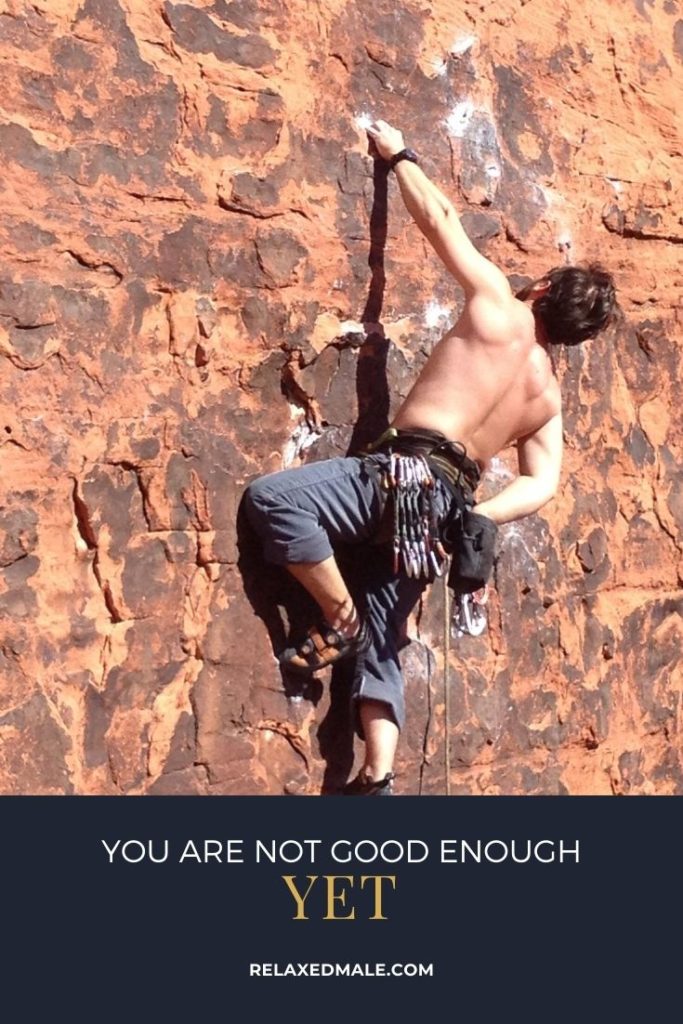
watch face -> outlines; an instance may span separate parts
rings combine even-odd
[[[407,148],[405,151],[405,158],[413,162],[418,162],[418,158],[417,154],[413,149]]]

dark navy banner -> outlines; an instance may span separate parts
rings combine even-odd
[[[639,1006],[648,1018],[675,1005],[672,970],[679,959],[682,900],[679,876],[680,802],[675,798],[610,799],[594,798],[403,799],[390,801],[229,798],[207,799],[5,798],[0,801],[2,832],[4,971],[6,983],[21,996],[25,1020],[63,1010],[75,1021],[110,1015],[129,1020],[180,1020],[206,1012],[221,1019],[296,1009],[297,1020],[329,1019],[350,1011],[362,1022],[381,1010],[398,1022],[442,1003],[449,1016],[477,1012],[484,1021],[523,1011],[527,1020],[555,1019],[571,1009],[589,1020],[634,1019]]]

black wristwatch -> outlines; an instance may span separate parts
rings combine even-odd
[[[404,148],[389,160],[389,170],[394,169],[397,164],[404,159],[417,164],[419,160],[417,153],[412,149],[408,148]]]

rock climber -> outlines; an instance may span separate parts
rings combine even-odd
[[[618,309],[612,276],[598,264],[556,267],[515,295],[503,272],[479,252],[468,236],[451,201],[429,180],[399,130],[378,119],[367,128],[372,155],[395,174],[405,206],[428,242],[464,291],[464,306],[458,320],[435,347],[385,434],[369,450],[267,475],[251,483],[245,494],[247,514],[262,540],[265,559],[285,567],[318,602],[321,618],[304,639],[281,654],[280,663],[297,672],[312,673],[343,658],[355,658],[352,698],[356,731],[365,742],[365,760],[356,777],[345,786],[345,795],[392,795],[394,757],[405,714],[402,676],[398,656],[406,620],[428,582],[441,572],[445,550],[465,566],[475,558],[492,563],[491,543],[496,526],[535,513],[555,495],[560,477],[563,443],[561,396],[551,357],[555,346],[572,346],[593,337],[614,320]],[[386,557],[368,585],[360,608],[355,605],[333,554],[336,544],[379,543]],[[516,441],[519,475],[495,495],[476,504],[474,492],[488,460]]]

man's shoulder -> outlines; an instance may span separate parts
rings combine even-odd
[[[533,315],[528,306],[516,299],[503,277],[504,287],[494,292],[479,292],[469,298],[465,309],[480,339],[503,345],[526,343],[530,345],[535,339],[535,323]]]

